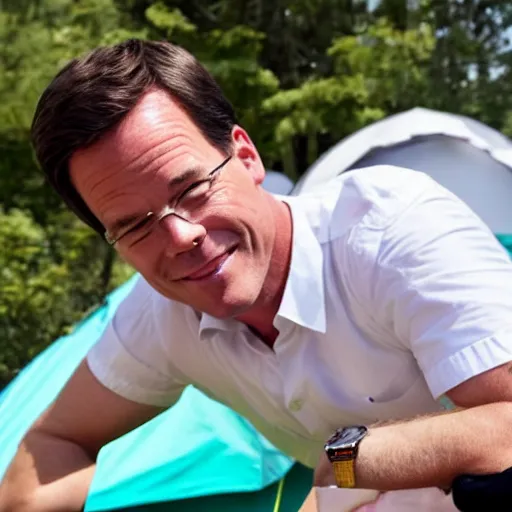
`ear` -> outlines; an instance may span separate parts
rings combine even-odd
[[[236,124],[232,131],[233,156],[239,160],[252,175],[255,183],[259,185],[263,182],[265,175],[265,170],[258,152],[255,146],[245,130]]]

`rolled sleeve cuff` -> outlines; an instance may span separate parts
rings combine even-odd
[[[508,362],[512,361],[512,328],[511,330],[490,336],[462,349],[448,357],[442,360],[424,374],[432,395],[437,399],[451,389],[471,378]]]

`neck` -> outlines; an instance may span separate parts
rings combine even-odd
[[[274,242],[269,267],[261,293],[253,307],[241,315],[236,319],[244,323],[268,345],[272,347],[278,334],[277,330],[273,325],[273,321],[279,309],[285,288],[290,266],[292,246],[292,220],[288,205],[269,195],[269,199],[273,214],[276,231],[274,235]]]

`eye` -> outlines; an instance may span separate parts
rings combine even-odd
[[[211,180],[210,179],[206,180],[202,180],[194,183],[187,188],[178,198],[177,203],[185,201],[201,199],[204,195],[208,193],[211,184]]]
[[[154,213],[150,212],[147,215],[131,227],[126,230],[122,235],[120,235],[119,239],[126,237],[132,238],[131,243],[138,241],[139,238],[146,235],[146,231],[150,228],[154,222],[155,218]]]

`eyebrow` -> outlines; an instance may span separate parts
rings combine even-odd
[[[204,167],[196,166],[198,167],[192,167],[186,170],[179,175],[171,179],[168,184],[168,188],[171,192],[172,189],[181,185],[186,182],[198,177],[206,172]]]

